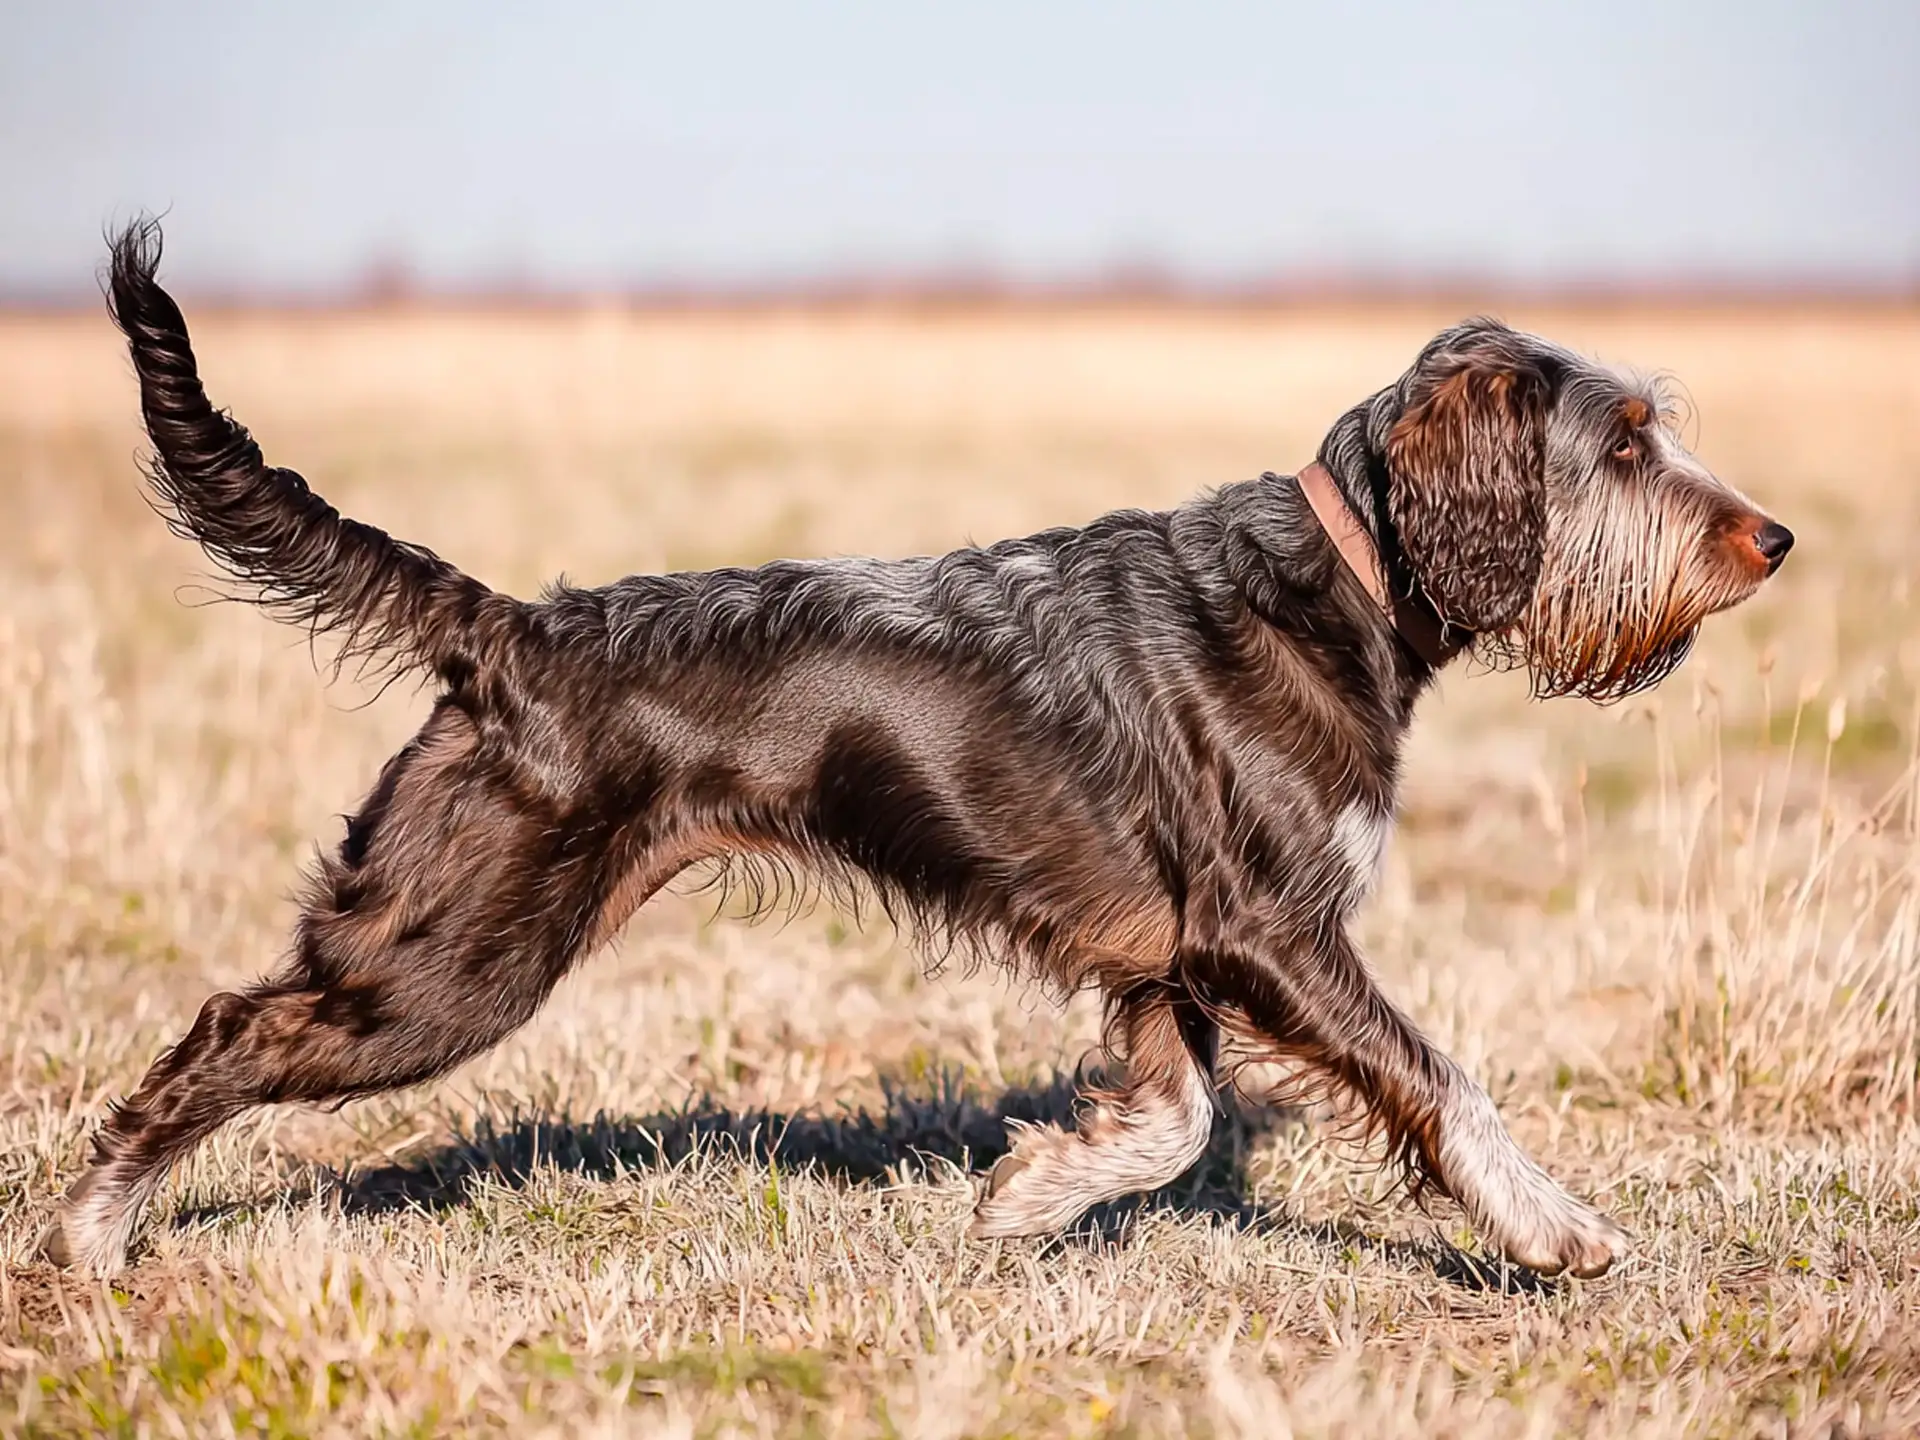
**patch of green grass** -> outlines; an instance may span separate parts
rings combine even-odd
[[[780,1392],[808,1400],[819,1400],[827,1397],[833,1365],[826,1354],[806,1350],[780,1351],[754,1344],[695,1346],[663,1360],[614,1362],[601,1368],[606,1379],[657,1390],[668,1384],[687,1384],[717,1395],[734,1395],[744,1391]]]
[[[1908,759],[1914,742],[1907,732],[1905,718],[1883,703],[1850,706],[1841,733],[1829,743],[1825,729],[1825,711],[1806,707],[1778,707],[1761,720],[1728,722],[1721,742],[1730,751],[1762,750],[1783,751],[1791,744],[1804,753],[1815,756],[1830,754],[1835,771],[1877,769]]]
[[[364,1392],[365,1380],[351,1360],[317,1360],[292,1350],[269,1335],[270,1322],[264,1316],[225,1314],[215,1311],[172,1320],[149,1356],[116,1349],[69,1368],[50,1370],[39,1376],[37,1403],[24,1433],[34,1436],[85,1434],[134,1435],[150,1431],[152,1404],[141,1402],[141,1390],[151,1387],[168,1412],[186,1421],[217,1416],[240,1432],[284,1440],[310,1435],[345,1403]]]
[[[1616,761],[1598,760],[1588,764],[1583,799],[1590,815],[1597,818],[1626,814],[1653,794],[1658,781],[1650,766],[1643,761]]]

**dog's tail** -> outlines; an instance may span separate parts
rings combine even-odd
[[[183,315],[155,278],[162,247],[158,222],[145,218],[128,226],[112,244],[108,304],[114,321],[127,337],[139,382],[144,423],[155,452],[147,469],[157,508],[177,534],[194,540],[243,586],[242,594],[282,618],[341,640],[341,659],[356,658],[391,673],[429,669],[446,678],[473,672],[493,641],[503,641],[521,604],[496,593],[423,547],[398,541],[375,527],[344,517],[291,470],[269,466],[246,429],[211,404],[199,379]]]

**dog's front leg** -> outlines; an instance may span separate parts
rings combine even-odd
[[[1628,1237],[1619,1227],[1565,1192],[1512,1140],[1487,1092],[1421,1034],[1375,985],[1362,958],[1339,925],[1288,944],[1274,943],[1272,927],[1230,926],[1191,951],[1186,962],[1191,977],[1242,1012],[1283,1062],[1309,1065],[1365,1106],[1392,1149],[1420,1178],[1456,1199],[1483,1240],[1512,1260],[1547,1275],[1567,1271],[1585,1278],[1602,1274],[1626,1252]]]
[[[1626,1252],[1630,1238],[1618,1225],[1567,1193],[1542,1170],[1508,1133],[1488,1093],[1453,1061],[1434,1052],[1443,1077],[1443,1099],[1437,1116],[1437,1178],[1485,1241],[1508,1258],[1547,1275],[1565,1270],[1583,1278],[1603,1274]]]

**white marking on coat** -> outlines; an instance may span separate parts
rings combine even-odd
[[[1358,903],[1371,893],[1384,866],[1387,844],[1392,828],[1392,816],[1374,810],[1360,802],[1352,802],[1342,809],[1334,823],[1332,839],[1335,850],[1343,860],[1349,879],[1348,892],[1351,903]]]

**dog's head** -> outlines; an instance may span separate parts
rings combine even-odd
[[[1392,582],[1402,594],[1417,589],[1454,634],[1466,633],[1481,659],[1528,667],[1537,694],[1615,699],[1655,684],[1683,659],[1704,617],[1745,600],[1778,567],[1794,541],[1790,532],[1708,471],[1685,448],[1661,391],[1496,322],[1478,319],[1437,335],[1397,383],[1355,408],[1328,437],[1320,455],[1371,523]]]

